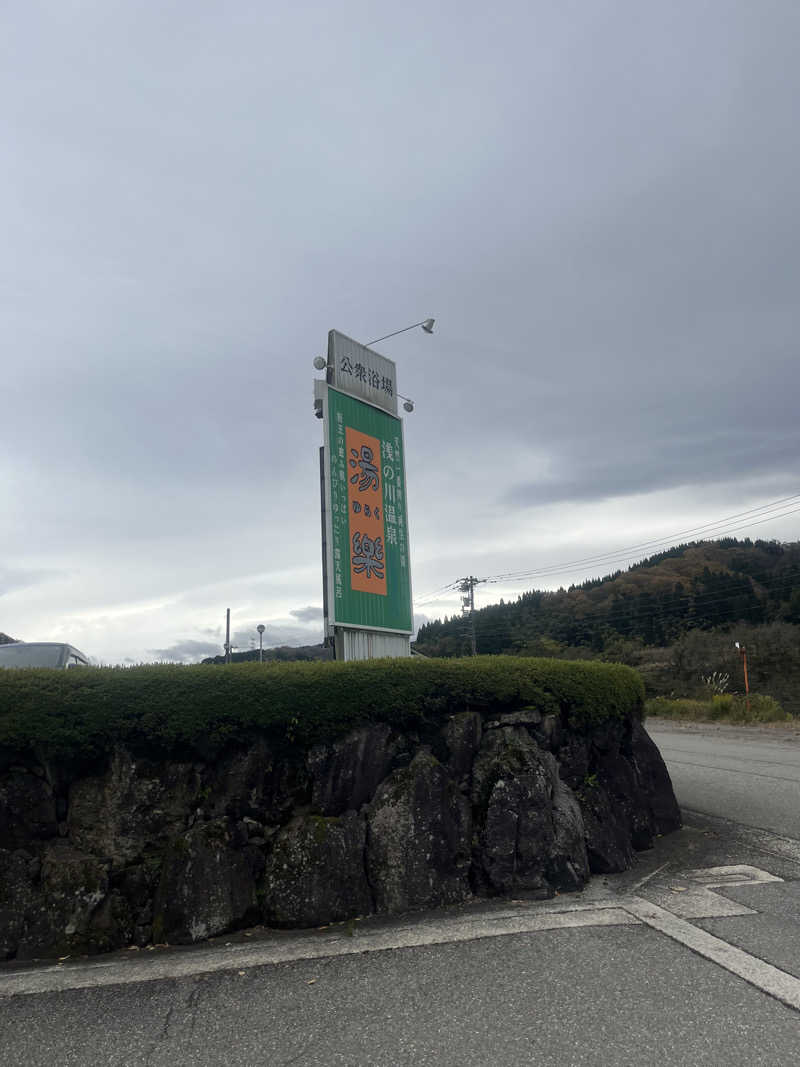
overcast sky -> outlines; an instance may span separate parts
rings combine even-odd
[[[318,642],[322,629],[318,461],[323,425],[312,417],[312,364],[332,327],[363,341],[434,315],[434,336],[412,330],[377,347],[398,364],[399,389],[417,402],[405,426],[413,581],[421,617],[454,612],[459,599],[424,596],[459,577],[535,570],[660,538],[800,492],[798,396],[800,5],[794,0],[580,0],[355,2],[10,0],[0,6],[0,83],[6,151],[0,177],[3,216],[0,630],[22,640],[68,640],[101,662],[199,658],[221,651],[226,607],[231,607],[236,644],[246,648],[262,621],[267,644]],[[596,565],[478,590],[480,604],[615,569]],[[800,513],[740,533],[798,540]]]

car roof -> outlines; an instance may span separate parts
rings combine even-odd
[[[88,660],[88,656],[76,647],[67,642],[20,642],[5,642],[0,648],[12,646],[15,647],[52,647],[67,648],[83,658]]]

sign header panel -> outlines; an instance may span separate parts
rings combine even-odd
[[[397,414],[396,364],[369,348],[334,330],[330,330],[328,337],[328,383],[349,394],[357,396],[393,414]]]
[[[326,408],[330,523],[329,562],[329,622],[334,625],[413,633],[413,623],[410,576],[402,420],[329,387]]]

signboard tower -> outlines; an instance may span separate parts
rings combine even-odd
[[[396,368],[394,362],[338,332],[329,331],[327,362],[321,358],[314,365],[326,371],[326,380],[315,380],[315,411],[323,419],[324,444],[320,452],[323,560],[324,620],[326,641],[333,643],[337,660],[409,656],[413,622],[406,496],[403,424],[397,413]]]

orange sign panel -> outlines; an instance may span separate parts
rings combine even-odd
[[[383,505],[383,490],[381,482],[381,447],[379,439],[347,426],[346,430],[349,530],[350,580],[353,590],[387,596]]]

